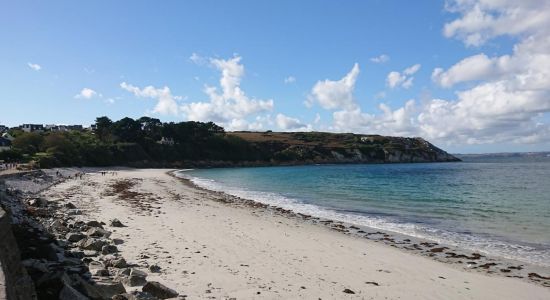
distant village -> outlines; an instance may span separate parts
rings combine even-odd
[[[13,139],[15,138],[8,132],[11,129],[17,129],[21,130],[25,132],[48,132],[46,131],[55,132],[82,131],[93,131],[96,129],[96,125],[94,124],[88,127],[84,127],[83,125],[54,125],[32,124],[23,124],[16,127],[8,127],[4,125],[0,125],[0,151],[3,151],[11,149]]]

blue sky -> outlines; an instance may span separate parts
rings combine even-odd
[[[27,123],[91,124],[97,116],[106,115],[114,119],[147,115],[166,121],[213,120],[230,130],[310,130],[422,136],[442,147],[457,152],[549,150],[550,131],[548,125],[550,108],[548,70],[547,17],[538,15],[548,11],[548,1],[526,1],[523,5],[508,1],[497,4],[484,0],[458,1],[215,1],[54,1],[3,1],[0,5],[0,97],[1,106],[0,123],[12,126]],[[518,19],[533,19],[535,15],[542,19],[520,27]],[[524,86],[529,75],[542,82],[536,86]],[[521,16],[513,16],[512,11],[520,11]]]

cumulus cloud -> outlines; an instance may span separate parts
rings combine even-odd
[[[318,81],[313,87],[306,103],[306,106],[311,107],[315,102],[325,109],[336,109],[343,108],[350,109],[354,108],[356,104],[353,98],[353,91],[355,87],[356,80],[360,71],[359,66],[356,62],[349,73],[339,80],[335,81],[327,79],[322,81]]]
[[[389,56],[385,54],[378,55],[380,56],[370,58],[370,61],[374,63],[384,63],[390,60],[390,58]]]
[[[78,94],[74,96],[75,98],[80,99],[90,99],[97,95],[97,92],[92,89],[88,88],[83,88]]]
[[[273,110],[274,103],[272,99],[266,100],[251,98],[241,89],[241,82],[245,71],[240,56],[234,56],[233,58],[227,59],[209,58],[209,64],[221,73],[219,83],[219,87],[205,85],[204,91],[210,100],[206,101],[189,103],[181,106],[182,112],[186,115],[188,120],[203,121],[212,121],[220,124],[230,130],[251,130],[256,125],[246,120],[253,115]]]
[[[410,88],[413,84],[414,77],[412,76],[420,69],[421,65],[420,64],[416,64],[407,68],[401,72],[393,71],[388,74],[386,80],[386,84],[391,88],[395,88],[400,86],[406,89]]]
[[[140,88],[122,81],[120,85],[121,88],[129,92],[133,93],[136,97],[145,98],[150,98],[158,101],[152,112],[154,113],[172,115],[177,115],[179,111],[177,100],[181,99],[181,97],[173,96],[169,88],[166,86],[162,88],[156,88],[152,86],[147,86],[143,88]]]
[[[299,119],[286,116],[286,115],[279,113],[276,117],[276,123],[279,128],[285,131],[310,131],[312,126],[308,124],[307,125],[301,122]]]
[[[38,64],[35,64],[35,63],[28,62],[27,64],[29,68],[30,66],[30,68],[35,71],[39,71],[43,68]]]
[[[293,76],[289,76],[285,78],[284,81],[285,84],[288,84],[296,82],[296,78]]]
[[[419,103],[410,99],[404,106],[393,109],[383,103],[378,106],[380,112],[375,114],[364,113],[357,105],[347,105],[352,108],[333,112],[332,130],[399,135],[419,135],[439,143],[454,144],[517,143],[550,143],[550,127],[547,121],[550,110],[550,28],[550,9],[548,1],[528,1],[456,0],[447,2],[446,9],[458,14],[457,19],[445,24],[444,36],[457,38],[463,41],[466,47],[476,46],[498,36],[507,35],[518,39],[511,53],[498,56],[489,56],[483,53],[465,57],[447,69],[437,67],[432,74],[433,81],[442,87],[450,88],[462,83],[469,83],[455,91],[455,99],[428,98]],[[400,72],[390,73],[387,79],[388,86],[392,87],[408,85],[407,81],[421,67],[415,65]]]

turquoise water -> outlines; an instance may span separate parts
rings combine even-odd
[[[550,267],[550,159],[543,158],[535,160],[514,158],[501,160],[475,160],[458,163],[356,165],[335,165],[192,170],[180,173],[190,178],[199,186],[317,216],[338,220],[432,240],[494,255]]]

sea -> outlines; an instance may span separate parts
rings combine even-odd
[[[506,259],[510,259],[550,268],[550,157],[520,157],[482,158],[464,158],[464,162],[444,163],[329,165],[202,169],[179,171],[179,176],[186,177],[200,187],[292,210],[301,213],[429,240]]]

